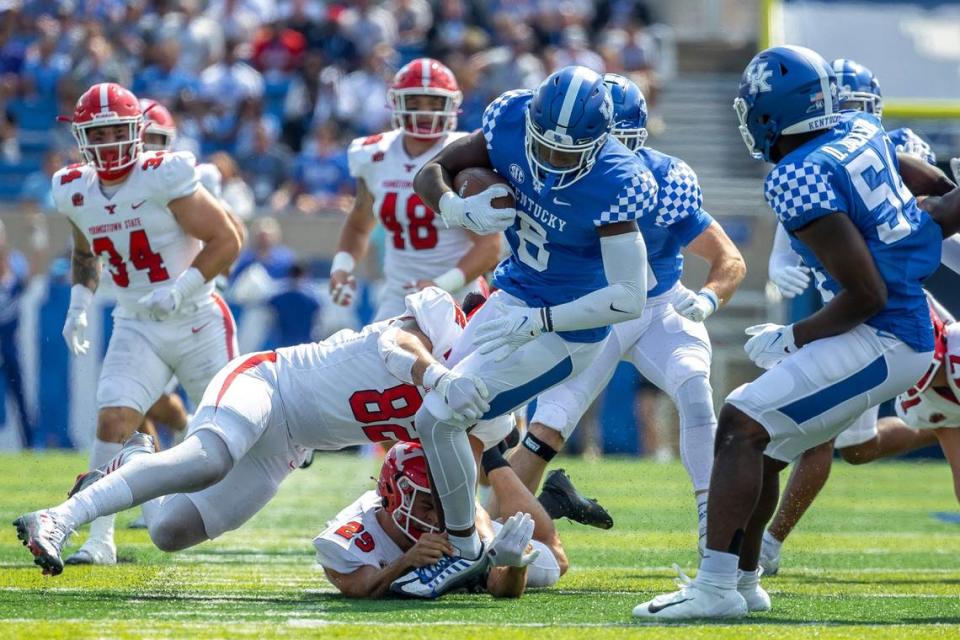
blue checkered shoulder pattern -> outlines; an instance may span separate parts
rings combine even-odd
[[[779,165],[770,172],[765,181],[764,195],[768,203],[781,221],[786,224],[793,219],[801,217],[810,212],[823,211],[838,211],[840,206],[837,196],[824,169],[820,164],[809,162],[797,162]]]
[[[653,211],[657,203],[658,186],[653,176],[649,171],[644,169],[635,173],[621,190],[610,206],[602,212],[598,218],[593,221],[596,226],[601,226],[609,224],[636,220]]]
[[[487,106],[483,113],[481,126],[486,142],[488,151],[491,147],[493,136],[493,131],[504,108],[514,99],[519,97],[532,95],[532,91],[522,90],[511,90],[502,94]]]
[[[697,213],[702,207],[703,201],[702,192],[695,173],[684,161],[677,161],[672,164],[664,180],[660,183],[659,194],[659,202],[655,221],[655,225],[665,228]]]

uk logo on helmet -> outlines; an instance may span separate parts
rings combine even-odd
[[[519,165],[515,163],[511,163],[509,167],[509,172],[511,177],[516,183],[521,184],[525,181],[525,174],[523,170]]]
[[[767,92],[773,90],[768,80],[773,74],[772,70],[767,70],[767,62],[757,62],[746,70],[747,81],[750,85],[750,94],[754,95],[760,92]]]

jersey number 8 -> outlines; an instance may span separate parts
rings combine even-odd
[[[545,228],[521,210],[517,212],[520,223],[518,234],[519,239],[518,254],[520,261],[537,271],[542,272],[547,269],[550,255],[546,248],[547,238]]]

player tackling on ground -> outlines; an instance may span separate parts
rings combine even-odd
[[[105,83],[92,86],[78,99],[71,126],[84,162],[61,169],[52,178],[53,195],[58,211],[68,217],[73,227],[73,287],[63,335],[73,355],[84,355],[90,346],[85,336],[87,311],[100,280],[100,261],[105,259],[117,298],[113,331],[102,367],[97,391],[98,421],[89,467],[94,470],[117,456],[122,444],[142,423],[146,412],[160,396],[172,375],[177,376],[191,398],[198,401],[211,377],[237,353],[233,319],[224,301],[214,293],[212,279],[234,262],[242,242],[227,213],[205,189],[199,187],[194,157],[188,153],[142,152],[143,117],[137,97],[117,84]],[[93,523],[88,540],[69,561],[78,563],[114,564],[113,517]]]
[[[734,106],[745,142],[753,156],[777,163],[764,182],[765,198],[791,237],[791,244],[814,273],[827,305],[809,317],[790,326],[769,324],[748,328],[747,353],[756,364],[770,371],[730,393],[720,415],[708,510],[707,545],[695,581],[684,580],[680,590],[635,606],[634,616],[651,619],[730,618],[771,607],[769,597],[759,585],[758,564],[762,532],[778,501],[778,473],[805,450],[832,438],[861,412],[908,389],[927,370],[934,351],[934,335],[921,282],[938,267],[942,236],[955,230],[938,226],[903,185],[893,147],[875,116],[857,111],[839,111],[835,73],[822,57],[807,48],[786,46],[769,49],[755,56],[743,73]]]
[[[500,257],[501,237],[499,233],[481,235],[460,227],[447,227],[413,190],[413,178],[422,165],[439,151],[467,134],[455,131],[462,95],[452,71],[438,61],[428,58],[419,58],[405,65],[395,76],[388,97],[393,113],[393,131],[353,140],[348,151],[349,172],[357,181],[355,204],[344,224],[331,268],[330,288],[334,303],[348,305],[356,293],[355,266],[365,254],[371,233],[378,219],[386,230],[384,269],[386,284],[379,300],[376,321],[402,313],[404,295],[428,286],[437,286],[451,293],[460,301],[469,291],[479,291],[484,284],[480,276],[494,267]]]

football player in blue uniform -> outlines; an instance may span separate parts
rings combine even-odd
[[[730,393],[720,415],[708,508],[707,545],[695,581],[685,580],[680,590],[635,606],[634,616],[651,619],[728,618],[770,608],[770,598],[759,584],[758,562],[763,528],[778,504],[778,473],[807,449],[831,439],[863,411],[910,388],[925,372],[933,355],[933,331],[922,283],[938,266],[943,231],[903,185],[894,149],[874,114],[840,110],[835,72],[820,55],[803,47],[783,46],[762,51],[746,66],[734,104],[745,143],[756,158],[776,163],[764,182],[764,197],[791,237],[792,246],[811,269],[826,303],[821,310],[791,325],[764,324],[748,328],[747,355],[767,373]]]
[[[744,259],[720,226],[703,208],[702,194],[695,172],[681,160],[645,146],[647,113],[645,100],[637,84],[619,74],[605,74],[604,80],[611,92],[614,104],[614,136],[638,155],[653,172],[660,191],[656,210],[638,220],[648,250],[647,303],[641,318],[613,325],[610,338],[586,370],[538,396],[537,409],[521,446],[512,450],[510,464],[528,487],[536,491],[547,464],[563,446],[595,398],[606,385],[621,359],[630,361],[644,377],[666,392],[676,405],[680,418],[680,455],[692,482],[700,520],[701,545],[705,541],[707,493],[712,465],[716,420],[710,383],[711,343],[703,321],[729,300],[746,274]],[[710,268],[705,285],[695,293],[679,283],[683,268],[683,247],[709,262]]]
[[[829,441],[806,452],[797,460],[786,487],[776,516],[763,536],[761,563],[765,575],[775,575],[779,570],[781,546],[828,480],[835,447],[849,463],[861,464],[936,443],[935,434],[930,431],[918,431],[910,428],[897,418],[878,420],[879,407],[875,406],[865,412],[838,435],[834,441]],[[830,63],[837,77],[839,102],[842,109],[855,109],[881,117],[883,108],[881,89],[876,76],[867,68],[852,60],[840,58]],[[803,292],[810,283],[809,270],[802,262],[799,255],[791,249],[788,235],[782,225],[778,224],[769,263],[769,277],[788,299]],[[911,181],[911,175],[903,173],[905,156],[913,157],[931,168],[935,167],[936,157],[928,144],[907,127],[886,132],[896,148],[905,185],[916,195],[930,195],[924,187]],[[940,182],[948,179],[936,169]],[[945,244],[945,258],[953,247]],[[952,188],[952,183],[942,182],[946,189]]]
[[[477,224],[505,215],[489,203],[508,190],[497,184],[474,196],[462,198],[452,189],[455,174],[470,167],[493,168],[510,183],[516,198],[515,218],[505,232],[512,252],[496,269],[494,283],[498,290],[471,320],[449,358],[458,374],[485,392],[487,402],[480,412],[461,402],[469,394],[454,388],[429,393],[416,416],[417,429],[432,470],[449,538],[458,555],[397,579],[394,592],[430,598],[464,582],[485,568],[485,552],[474,528],[475,457],[465,431],[478,419],[504,415],[581,370],[599,353],[611,325],[640,317],[647,297],[646,248],[636,220],[652,213],[657,200],[657,183],[642,161],[610,135],[614,115],[611,96],[598,73],[575,65],[551,74],[535,91],[509,91],[492,102],[484,111],[481,130],[450,144],[419,171],[414,183],[417,194],[447,222],[486,234],[497,227]]]

